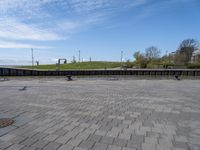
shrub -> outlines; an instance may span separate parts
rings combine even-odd
[[[163,68],[168,69],[166,68],[173,67],[176,65],[172,63],[165,63],[167,64],[163,64]]]
[[[133,68],[134,64],[133,62],[126,62],[125,66],[128,68]]]
[[[188,64],[187,68],[190,69],[200,69],[200,64]]]
[[[143,68],[147,68],[147,63],[145,62],[141,62],[140,67]]]

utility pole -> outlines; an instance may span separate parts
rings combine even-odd
[[[123,68],[123,51],[121,51],[121,68]]]
[[[166,49],[166,62],[169,63],[168,51]]]
[[[80,49],[79,51],[79,64],[81,60],[80,59],[81,59],[80,56],[81,58],[80,53]]]
[[[31,48],[31,52],[32,60],[32,68],[34,65],[34,59],[33,52],[33,48]]]
[[[123,51],[121,51],[121,64],[123,61]]]
[[[76,62],[75,57],[74,55],[73,57],[73,61],[71,62],[75,63]]]

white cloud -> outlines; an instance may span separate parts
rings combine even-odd
[[[82,24],[81,23],[77,21],[72,21],[64,20],[62,21],[61,21],[55,24],[56,28],[54,29],[60,31],[64,31],[64,32],[69,34],[70,33],[74,30],[75,30],[81,26]]]
[[[30,10],[34,10],[34,11],[40,7],[40,6],[50,3],[60,1],[58,0],[1,0],[0,3],[0,9],[3,14],[9,13],[9,11],[12,11],[21,10],[21,12],[30,12]]]
[[[129,7],[133,7],[144,4],[147,0],[127,0],[123,1],[119,0],[0,0],[0,39],[9,40],[22,40],[45,41],[49,41],[62,40],[68,38],[70,34],[77,31],[83,27],[87,26],[91,26],[96,23],[104,19],[111,13],[113,13],[117,10],[125,9]]]
[[[31,48],[46,49],[50,49],[53,47],[43,46],[28,44],[18,43],[14,42],[0,41],[0,48],[4,49],[11,48],[19,49],[17,48],[21,49],[25,48],[30,49]]]
[[[165,1],[156,1],[148,3],[145,5],[145,9],[142,9],[139,15],[136,16],[139,18],[144,18],[154,15],[155,13],[159,13],[159,11],[164,11],[162,10],[170,9],[174,6],[184,4],[184,3],[191,4],[194,2],[199,1],[197,0],[169,0]]]
[[[69,0],[68,6],[69,5],[70,5],[73,11],[80,13],[85,13],[89,12],[89,13],[101,10],[102,11],[112,11],[118,9],[116,10],[123,9],[128,7],[132,7],[144,4],[147,1],[145,0],[123,0],[125,1],[119,0]]]
[[[70,14],[74,16],[72,17],[76,17],[76,15],[85,15],[93,13],[102,13],[124,9],[128,8],[129,7],[133,7],[144,4],[148,1],[146,0],[123,0],[125,1],[119,0],[1,0],[0,3],[0,11],[2,15],[7,16],[22,16],[27,19],[28,18],[40,18],[51,17],[55,15],[55,13],[66,14]],[[59,13],[59,10],[63,10],[61,11]]]
[[[43,41],[54,40],[58,40],[63,38],[59,35],[47,29],[43,29],[39,27],[33,25],[29,25],[24,23],[18,22],[17,20],[11,19],[0,19],[0,38],[10,39],[23,40],[38,40]]]

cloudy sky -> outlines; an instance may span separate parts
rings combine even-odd
[[[31,64],[31,48],[34,48],[34,58],[42,63],[54,63],[57,58],[66,58],[70,60],[73,56],[78,57],[78,52],[80,49],[82,60],[88,60],[90,56],[94,60],[105,60],[120,61],[120,52],[124,50],[124,60],[131,59],[134,51],[139,50],[144,51],[146,47],[154,45],[161,49],[163,54],[167,51],[170,52],[175,50],[183,39],[188,38],[194,38],[200,40],[200,0],[0,0],[0,65],[15,64]]]

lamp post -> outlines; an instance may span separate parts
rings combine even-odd
[[[123,51],[121,51],[121,64],[123,61]]]
[[[81,58],[80,53],[80,49],[79,51],[79,64],[81,60],[80,59],[81,59],[80,56]]]
[[[33,52],[33,48],[31,48],[31,52],[32,62],[32,68],[34,65],[34,59]]]
[[[123,53],[125,52],[121,51],[121,68],[123,68]]]

